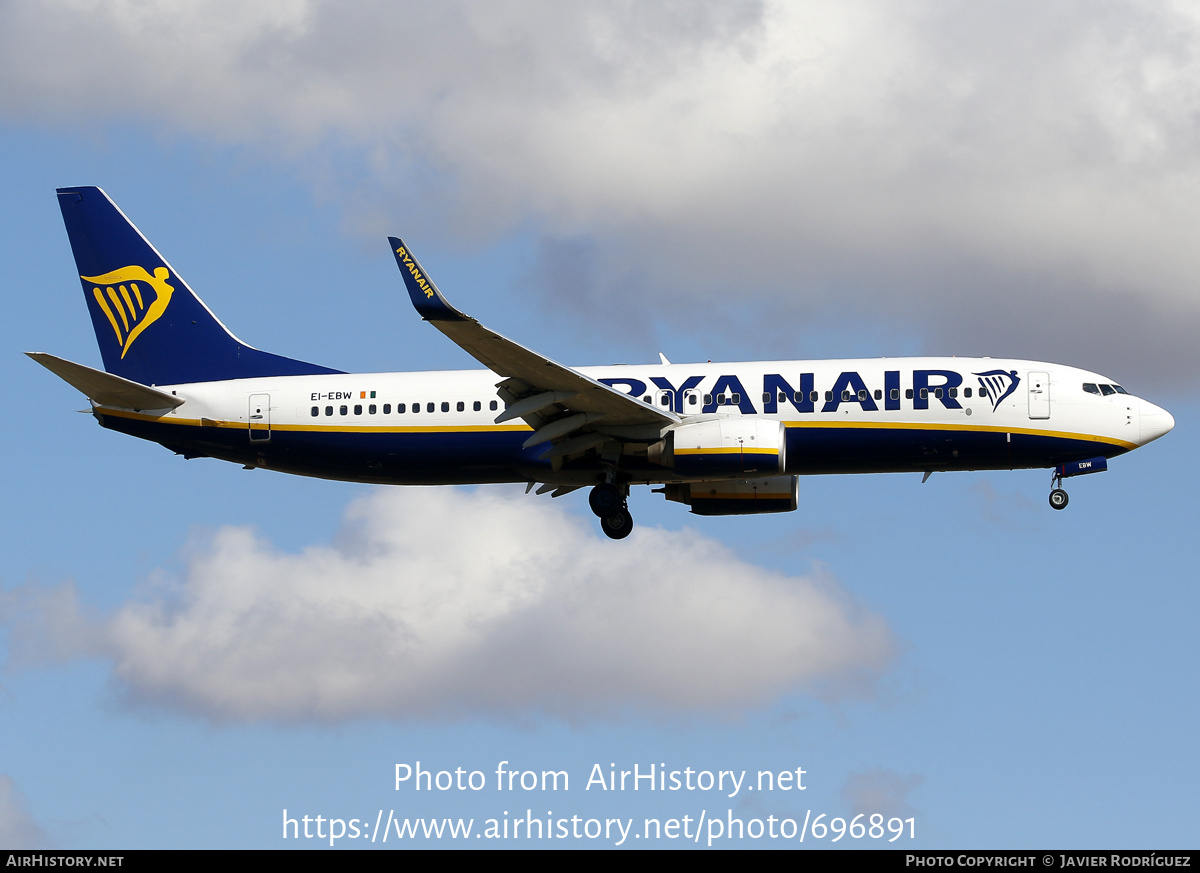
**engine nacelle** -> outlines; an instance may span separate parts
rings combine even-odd
[[[691,513],[709,516],[755,514],[794,511],[798,505],[798,476],[784,476],[763,479],[739,480],[684,484],[667,484],[663,490],[667,499],[689,505]]]
[[[749,475],[776,476],[786,470],[786,429],[781,421],[754,416],[724,416],[699,422],[686,423],[672,429],[662,442],[651,448],[649,460],[674,469],[683,476],[710,477]]]

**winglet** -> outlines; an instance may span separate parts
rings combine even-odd
[[[469,320],[467,316],[449,304],[416,260],[407,247],[399,238],[389,237],[389,241],[411,300],[418,313],[425,319],[431,321],[456,321]]]

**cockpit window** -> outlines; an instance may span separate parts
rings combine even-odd
[[[1094,383],[1084,383],[1082,387],[1085,392],[1088,393],[1098,395],[1101,393],[1099,387]]]
[[[1109,396],[1117,393],[1111,385],[1102,383],[1099,387],[1100,387],[1101,393],[1105,396]]]
[[[1112,386],[1118,394],[1124,394],[1128,395],[1129,394],[1121,385],[1114,384]]]

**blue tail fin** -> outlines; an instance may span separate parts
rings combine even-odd
[[[102,190],[96,187],[58,188],[58,198],[105,368],[108,372],[145,385],[162,385],[256,377],[340,373],[331,369],[260,351],[242,343],[221,323]]]

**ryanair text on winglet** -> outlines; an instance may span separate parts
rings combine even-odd
[[[415,261],[409,256],[404,247],[398,247],[395,252],[400,256],[404,265],[424,292],[427,298],[433,299],[435,293],[417,268]]]

